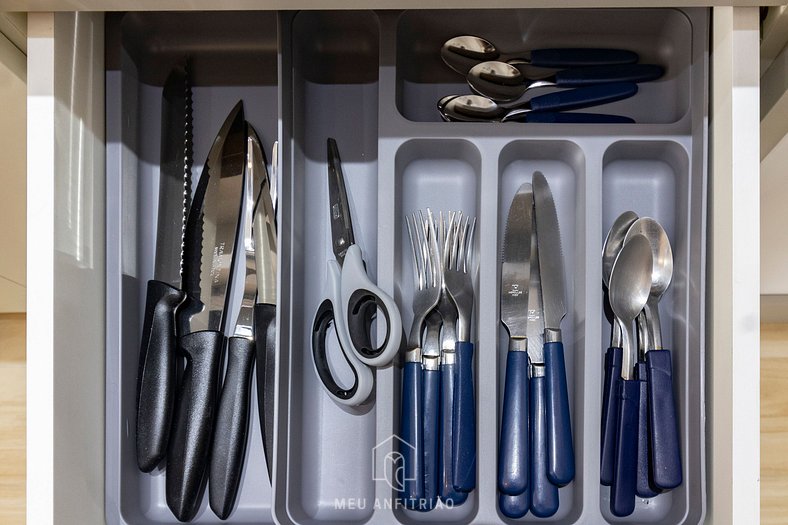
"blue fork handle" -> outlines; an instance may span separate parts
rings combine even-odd
[[[547,474],[552,484],[560,486],[566,485],[573,480],[575,472],[575,466],[565,362],[564,357],[563,344],[559,341],[544,344],[547,436],[548,466]]]
[[[661,66],[649,64],[630,64],[626,65],[599,66],[568,69],[556,72],[556,85],[563,87],[576,87],[615,82],[643,82],[656,80],[663,76],[664,70]]]
[[[469,493],[455,490],[453,482],[453,454],[452,449],[453,443],[455,383],[456,375],[455,365],[451,363],[442,363],[441,368],[441,413],[440,434],[439,481],[439,497],[444,503],[458,505],[464,503]]]
[[[526,515],[531,506],[530,489],[528,489],[517,495],[510,495],[502,493],[499,493],[499,508],[502,514],[507,517],[513,519],[519,519]]]
[[[473,356],[474,344],[469,342],[456,342],[455,349],[457,358],[454,412],[453,447],[453,486],[456,491],[469,492],[476,488],[476,430],[473,367]]]
[[[502,494],[515,496],[523,493],[528,487],[530,445],[528,419],[529,404],[528,400],[529,380],[528,375],[529,361],[527,352],[509,349],[507,356],[498,463],[498,489]]]
[[[531,51],[530,64],[539,67],[561,67],[592,66],[618,64],[633,64],[639,61],[638,53],[626,50],[582,48],[558,48],[556,49],[537,49]]]
[[[653,481],[655,488],[663,490],[673,489],[682,483],[682,469],[680,451],[680,443],[678,433],[678,420],[676,415],[673,391],[671,354],[669,350],[651,350],[646,353],[646,360],[648,372],[649,407],[650,414],[652,463],[653,467]]]
[[[615,516],[622,517],[630,515],[634,510],[635,505],[637,466],[638,409],[640,388],[639,381],[635,380],[621,380],[619,393],[620,400],[617,435],[616,461],[610,499],[611,511]]]
[[[548,473],[549,466],[548,449],[548,435],[545,414],[547,408],[545,377],[532,377],[530,381],[530,395],[531,443],[532,450],[530,484],[531,498],[531,511],[534,516],[542,518],[551,516],[557,512],[559,505],[558,487],[550,481]]]
[[[440,392],[441,374],[440,370],[433,370],[423,369],[423,418],[424,423],[423,434],[423,477],[424,481],[423,506],[423,510],[431,510],[437,502],[439,492],[438,488],[439,484],[440,424]]]
[[[620,400],[619,393],[620,388],[623,353],[621,348],[610,348],[606,351],[603,392],[601,447],[600,483],[609,487],[613,481],[615,465],[616,443],[617,429]]]
[[[618,83],[603,84],[566,90],[547,94],[532,98],[527,105],[534,111],[564,111],[590,107],[609,103],[634,96],[638,90],[637,84],[630,82],[622,82]]]
[[[422,377],[421,362],[406,362],[404,365],[403,378],[401,416],[401,429],[400,434],[401,440],[400,453],[403,459],[404,474],[403,489],[400,493],[400,499],[407,508],[418,508],[420,501],[424,496],[422,453],[423,448],[422,409]]]
[[[639,384],[638,435],[638,449],[636,495],[643,498],[650,498],[656,496],[658,493],[652,489],[651,484],[649,443],[650,437],[648,417],[648,395],[647,372],[646,362],[638,361],[635,367],[636,377]]]

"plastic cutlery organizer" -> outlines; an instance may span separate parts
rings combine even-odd
[[[566,276],[568,313],[562,324],[576,462],[576,479],[560,491],[560,509],[544,521],[528,514],[518,522],[700,524],[705,516],[704,343],[709,11],[700,9],[355,11],[143,13],[107,16],[107,332],[118,345],[107,349],[107,518],[109,523],[177,523],[164,501],[164,470],[145,475],[136,468],[134,441],[136,371],[146,282],[152,277],[156,232],[162,85],[173,62],[188,57],[192,66],[195,178],[226,113],[240,98],[268,153],[274,140],[280,140],[278,352],[274,481],[269,486],[254,396],[249,444],[238,503],[226,523],[459,523],[490,524],[510,521],[497,510],[496,474],[507,338],[499,319],[500,253],[507,212],[515,191],[538,170],[545,174],[555,199],[561,231]],[[335,137],[340,151],[356,235],[370,276],[396,300],[407,332],[412,319],[413,270],[405,216],[420,209],[459,210],[477,218],[478,269],[473,324],[477,433],[477,488],[463,505],[420,513],[398,507],[389,463],[398,449],[401,362],[377,370],[371,402],[354,409],[338,405],[325,393],[313,368],[311,345],[313,317],[323,298],[327,259],[332,258],[327,197],[326,138]],[[674,250],[675,274],[660,306],[665,347],[671,349],[685,482],[673,491],[648,500],[638,499],[632,516],[614,519],[609,510],[609,489],[599,484],[600,427],[603,361],[611,327],[604,311],[601,252],[605,234],[613,221],[625,209],[656,218],[665,227]],[[460,34],[480,35],[506,50],[589,46],[628,49],[639,53],[642,62],[665,66],[664,78],[642,85],[635,97],[585,111],[627,115],[637,124],[442,123],[435,104],[442,95],[470,92],[463,78],[441,63],[441,43]],[[219,523],[207,505],[207,492],[195,523]],[[339,351],[329,348],[329,358],[338,364]]]

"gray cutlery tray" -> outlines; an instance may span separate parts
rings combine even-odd
[[[152,277],[156,229],[161,86],[174,59],[187,53],[192,58],[194,83],[195,176],[226,113],[240,97],[268,152],[273,140],[280,139],[279,296],[276,437],[273,489],[268,483],[254,398],[250,440],[238,504],[227,523],[485,523],[550,521],[564,523],[701,523],[705,515],[704,341],[709,11],[700,9],[322,11],[231,13],[137,13],[107,17],[107,401],[106,502],[108,523],[177,523],[165,504],[163,471],[150,476],[137,471],[134,453],[134,410],[139,337],[146,282]],[[405,216],[419,209],[460,210],[477,218],[477,291],[473,325],[478,457],[477,488],[464,505],[421,513],[400,509],[379,463],[397,447],[401,362],[376,370],[372,401],[355,409],[339,406],[323,391],[311,362],[312,317],[325,294],[326,261],[332,258],[326,192],[326,137],[336,137],[343,163],[355,232],[371,277],[397,300],[407,330],[412,319],[413,274]],[[514,191],[537,170],[544,172],[555,196],[562,236],[569,310],[563,324],[577,472],[574,482],[560,490],[561,508],[551,519],[506,520],[497,510],[496,464],[505,361],[505,332],[499,323],[498,290],[503,226]],[[609,489],[598,484],[603,353],[609,343],[610,324],[603,309],[601,250],[605,234],[617,215],[629,209],[662,222],[674,249],[674,279],[660,306],[665,346],[673,351],[675,392],[680,423],[684,483],[672,492],[637,502],[635,514],[619,520],[609,513]],[[483,36],[505,50],[576,46],[621,47],[639,52],[642,61],[666,66],[665,78],[641,86],[637,97],[590,110],[633,116],[638,124],[614,125],[443,123],[434,104],[444,94],[470,92],[460,77],[442,64],[438,52],[444,40],[462,33]],[[195,522],[219,523],[207,505],[207,496]],[[328,357],[337,364],[338,350],[331,346]]]

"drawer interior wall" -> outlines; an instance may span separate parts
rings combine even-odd
[[[259,132],[265,149],[280,140],[278,369],[274,487],[268,485],[254,395],[248,449],[238,504],[227,523],[482,523],[551,521],[565,523],[700,523],[705,515],[704,360],[705,231],[708,11],[704,9],[526,10],[229,12],[225,13],[133,13],[107,18],[107,102],[108,182],[122,206],[107,212],[121,215],[122,237],[108,239],[108,249],[120,254],[122,287],[108,290],[108,331],[117,335],[118,347],[107,351],[107,424],[127,429],[107,443],[107,512],[114,523],[176,523],[164,500],[164,471],[149,475],[136,470],[134,444],[136,370],[146,281],[152,277],[156,234],[161,87],[172,63],[189,56],[194,86],[194,177],[198,176],[213,137],[231,106],[243,98],[247,118]],[[396,450],[402,362],[376,370],[372,400],[356,410],[338,406],[322,389],[311,359],[312,320],[325,292],[326,259],[332,258],[326,183],[326,140],[329,136],[338,140],[356,234],[370,277],[396,299],[407,332],[412,321],[413,271],[405,217],[419,209],[458,210],[477,218],[475,299],[473,325],[477,431],[477,488],[463,505],[420,513],[398,508],[392,487],[378,475],[378,459]],[[506,356],[506,333],[499,321],[500,248],[509,204],[520,183],[529,181],[535,170],[545,174],[556,199],[565,261],[568,313],[563,325],[577,475],[572,483],[560,489],[560,510],[550,519],[507,520],[497,509],[496,462]],[[605,314],[600,255],[604,236],[616,216],[627,209],[656,218],[666,227],[674,252],[674,279],[661,305],[664,341],[673,352],[675,391],[680,422],[684,483],[672,492],[637,502],[635,513],[625,520],[611,517],[608,488],[598,485],[603,351],[609,345],[610,323]],[[434,103],[443,94],[470,92],[459,76],[441,64],[438,52],[443,41],[458,34],[478,34],[509,50],[585,44],[631,49],[667,70],[663,80],[641,85],[636,97],[589,110],[630,115],[637,124],[499,124],[441,122]],[[219,522],[207,505],[207,495],[195,522]],[[329,348],[329,358],[345,380],[337,348]]]

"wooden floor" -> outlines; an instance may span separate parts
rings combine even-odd
[[[765,525],[776,524],[788,524],[788,325],[761,325],[761,523]],[[25,315],[5,314],[0,316],[0,524],[21,524],[25,521]]]
[[[25,374],[25,314],[1,314],[0,319],[0,524],[25,524],[25,391],[26,387]]]

